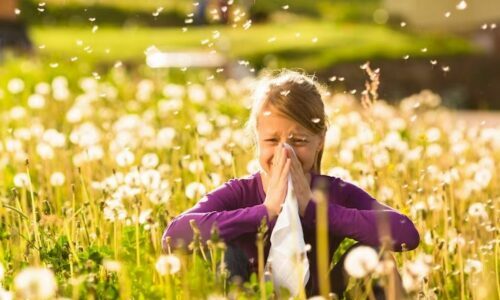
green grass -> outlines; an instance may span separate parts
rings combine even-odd
[[[163,50],[175,50],[212,49],[200,42],[207,39],[216,44],[212,47],[234,59],[246,59],[259,68],[271,60],[279,66],[303,68],[309,70],[324,68],[341,61],[356,61],[377,58],[400,58],[405,55],[434,57],[440,55],[450,55],[475,51],[470,43],[462,39],[447,35],[417,35],[388,27],[363,24],[341,24],[307,21],[300,21],[281,24],[254,25],[247,30],[227,26],[197,27],[189,28],[186,33],[179,28],[144,28],[138,27],[126,28],[104,27],[92,33],[91,27],[32,27],[32,35],[37,45],[45,45],[44,49],[39,49],[39,53],[54,60],[66,61],[73,57],[96,62],[109,63],[119,60],[135,63],[144,62],[144,50],[153,44]],[[220,32],[220,37],[214,41],[212,36],[215,31]],[[90,46],[93,52],[89,53],[84,51],[85,46]],[[222,50],[221,44],[226,45],[227,51]],[[275,37],[275,42],[268,42],[271,37]],[[429,50],[425,53],[421,52],[422,47]],[[77,46],[77,40],[81,40],[83,44]],[[300,32],[300,37],[295,36]],[[313,42],[314,37],[317,41]]]

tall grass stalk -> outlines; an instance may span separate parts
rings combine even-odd
[[[323,297],[328,298],[330,291],[329,268],[330,263],[329,250],[329,239],[328,232],[329,228],[328,223],[328,204],[326,190],[327,192],[327,183],[324,181],[320,181],[317,189],[314,190],[314,199],[316,202],[316,241],[317,263],[320,293]]]

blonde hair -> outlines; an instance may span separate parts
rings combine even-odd
[[[250,115],[245,127],[247,132],[252,138],[254,146],[257,144],[257,118],[263,107],[267,105],[271,105],[281,113],[302,126],[314,134],[320,135],[324,135],[328,127],[322,96],[323,89],[313,77],[300,72],[285,69],[276,74],[269,73],[262,76],[259,81],[252,96],[253,102]],[[312,169],[318,174],[320,171],[321,161],[323,152],[323,148],[321,148]]]

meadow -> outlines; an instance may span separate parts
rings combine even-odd
[[[271,295],[273,286],[260,280],[264,274],[257,274],[242,288],[228,284],[221,260],[225,245],[214,232],[213,240],[205,246],[196,239],[190,246],[194,254],[174,250],[162,251],[161,235],[170,220],[197,202],[203,195],[230,179],[255,172],[258,166],[250,140],[243,128],[249,113],[250,94],[255,78],[225,79],[221,73],[207,70],[167,71],[138,68],[132,72],[119,62],[106,71],[97,71],[78,62],[53,64],[37,60],[21,60],[2,66],[0,80],[0,299],[82,299],[155,299],[163,297],[170,299],[206,298],[211,299],[265,299]],[[499,227],[500,181],[500,128],[468,124],[455,119],[452,112],[441,106],[439,96],[427,90],[403,99],[395,106],[376,98],[376,90],[371,90],[368,102],[350,93],[328,93],[324,95],[329,123],[322,172],[357,184],[381,201],[409,215],[420,232],[421,242],[417,250],[395,254],[405,289],[412,299],[500,299]],[[350,293],[360,298],[370,294],[355,283],[384,279],[382,260],[357,279],[352,279]],[[215,259],[210,261],[200,254],[202,249],[210,252]],[[341,249],[352,243],[346,240]]]

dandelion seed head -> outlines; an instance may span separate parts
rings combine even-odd
[[[37,154],[42,158],[42,159],[47,160],[53,159],[55,154],[53,149],[49,144],[42,142],[41,142],[37,144],[36,149]]]
[[[103,262],[103,266],[107,271],[112,272],[119,272],[121,269],[121,264],[119,261],[107,259],[104,259]]]
[[[470,205],[468,209],[468,213],[471,218],[481,220],[486,220],[488,219],[488,215],[486,211],[485,205],[482,203],[478,202]]]
[[[28,188],[30,182],[29,177],[27,173],[22,172],[16,174],[13,179],[14,185],[19,188]]]
[[[186,187],[185,191],[185,195],[190,199],[194,199],[197,197],[203,196],[206,192],[206,188],[205,187],[202,183],[198,182],[190,182]]]
[[[4,277],[5,271],[3,264],[0,262],[0,282],[2,281]]]
[[[126,167],[132,165],[135,159],[135,155],[128,149],[125,149],[117,154],[115,160],[117,164],[121,167]]]
[[[17,94],[21,93],[24,89],[25,88],[25,84],[23,80],[19,78],[14,78],[10,79],[7,85],[7,90],[12,94]]]
[[[483,269],[483,265],[481,261],[474,259],[466,259],[464,268],[464,272],[468,274],[473,274],[477,273],[478,274],[482,273]]]
[[[378,255],[376,251],[372,248],[367,246],[358,246],[349,252],[346,257],[344,265],[345,269],[349,275],[355,278],[360,278],[364,277],[370,273],[375,269],[379,262]]]
[[[173,255],[161,255],[156,262],[155,267],[157,271],[160,275],[174,274],[178,272],[179,271],[181,266],[181,262],[179,258],[177,256]]]
[[[55,172],[51,174],[50,179],[50,184],[55,187],[59,187],[63,185],[65,182],[65,175],[61,172]]]
[[[16,295],[24,299],[52,299],[57,291],[57,284],[54,275],[52,271],[46,268],[31,267],[27,267],[20,272],[14,279],[14,286]]]
[[[45,98],[45,97],[39,94],[33,94],[28,97],[28,106],[33,109],[40,109],[44,108],[46,103]]]

